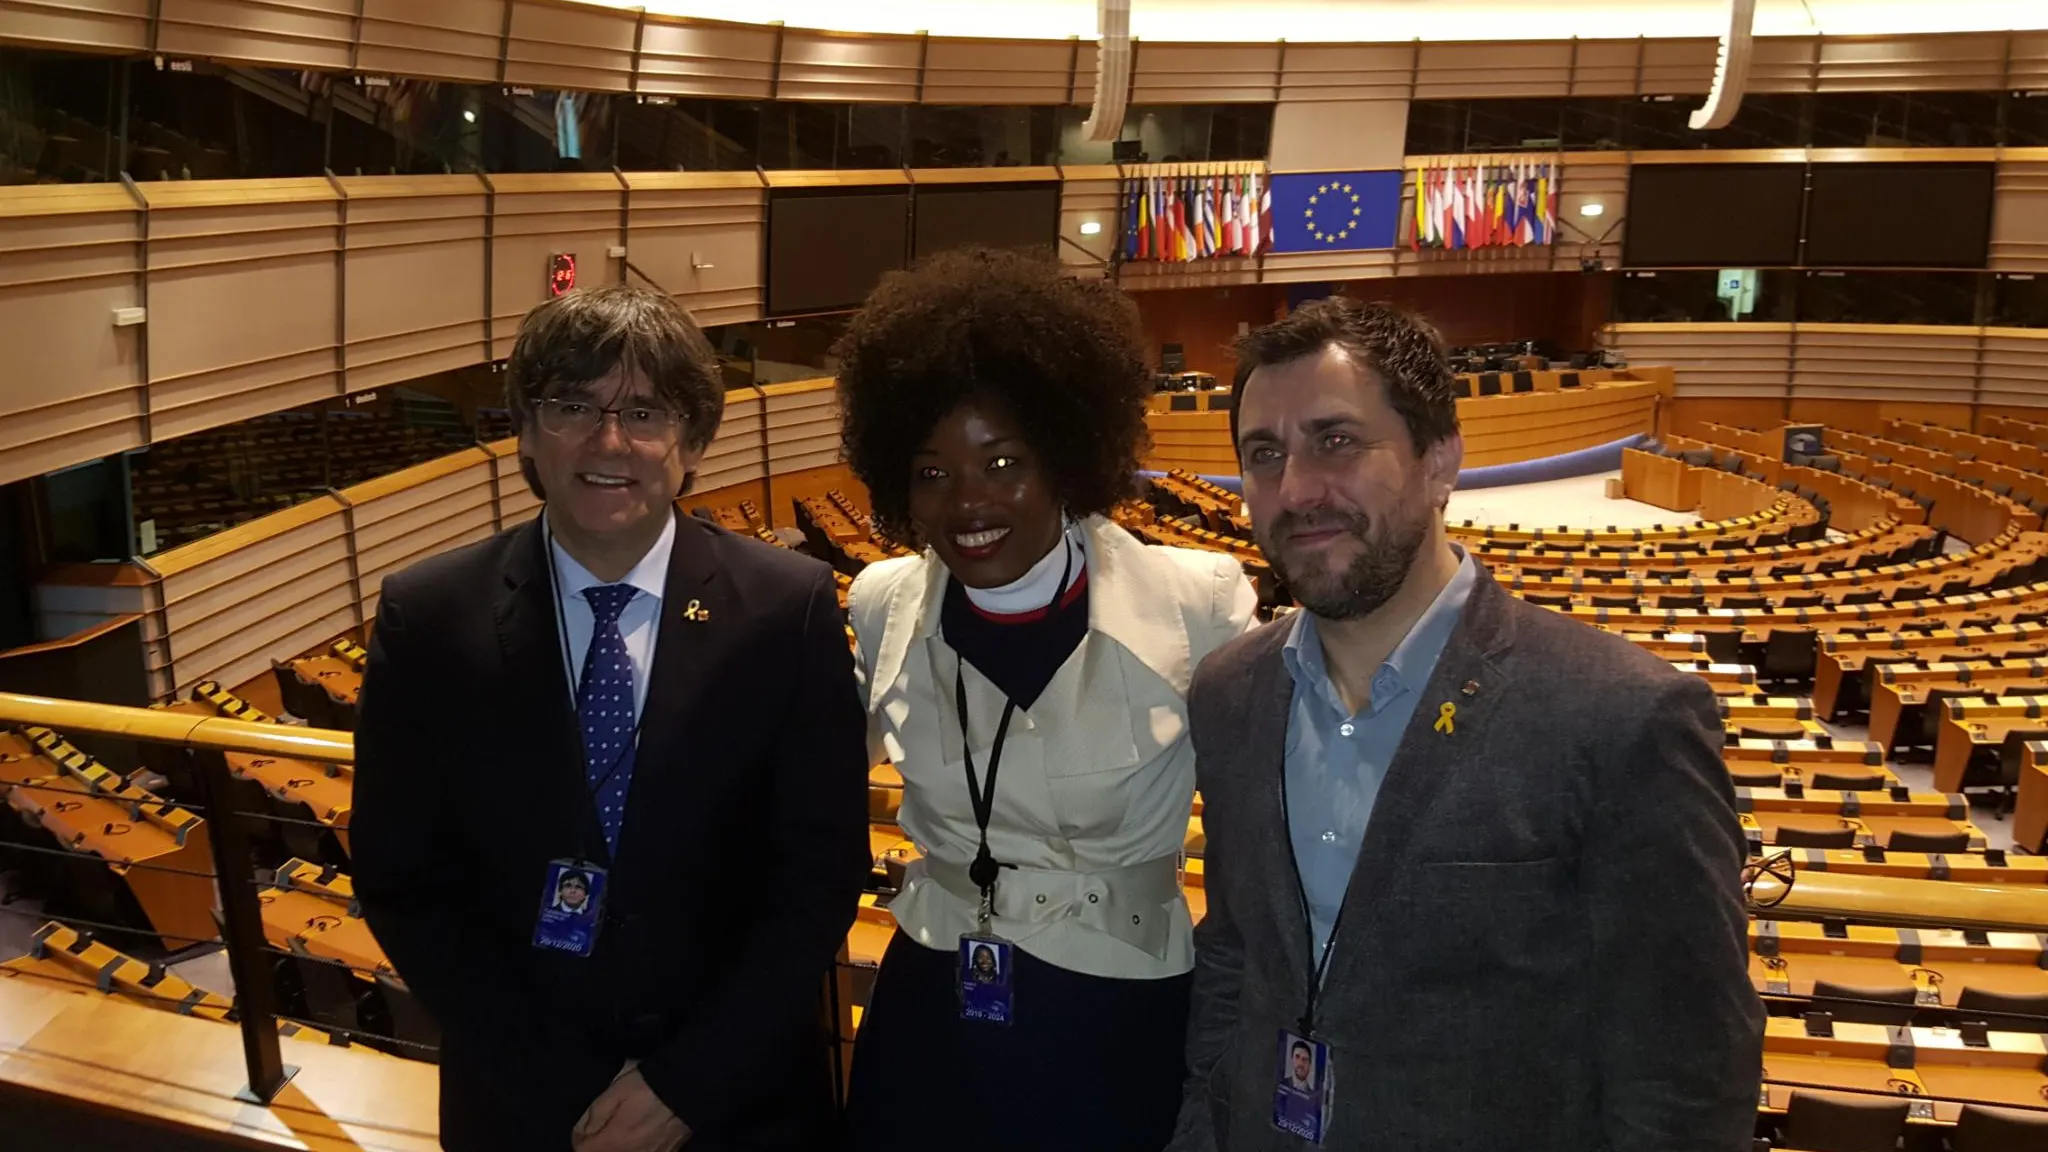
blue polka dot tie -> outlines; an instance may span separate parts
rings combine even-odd
[[[585,589],[583,594],[593,609],[594,625],[578,691],[577,706],[586,758],[586,777],[608,846],[616,853],[635,756],[635,689],[632,666],[618,623],[625,608],[637,591],[630,585],[601,585]]]

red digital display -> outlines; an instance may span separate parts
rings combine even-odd
[[[560,296],[576,288],[576,257],[571,253],[557,253],[550,256],[548,283],[548,289],[551,296]]]

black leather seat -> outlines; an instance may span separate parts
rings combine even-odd
[[[1894,1152],[1904,1134],[1909,1112],[1909,1101],[1836,1095],[1821,1096],[1794,1090],[1786,1115],[1780,1146],[1804,1152]]]
[[[1917,994],[1914,985],[1861,986],[1842,984],[1826,980],[1816,980],[1814,985],[1815,1009],[1828,1012],[1837,1020],[1896,1026],[1910,1024]],[[1855,1001],[1861,1003],[1837,1003],[1831,1001]]]
[[[1893,831],[1888,838],[1885,847],[1892,851],[1938,854],[1952,854],[1970,851],[1971,837],[1965,832],[1925,834],[1902,831]]]
[[[1966,1103],[1961,1109],[1949,1146],[1951,1152],[2035,1152],[2048,1147],[2048,1113],[2024,1113],[2007,1109],[1992,1109]]]
[[[2048,1034],[2048,994],[2006,994],[1965,985],[1958,998],[1957,1013],[1963,1020],[1983,1020],[1991,1031]],[[1976,1017],[1972,1013],[1984,1013]]]

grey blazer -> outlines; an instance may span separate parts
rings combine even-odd
[[[1749,1147],[1760,1080],[1763,1010],[1747,976],[1745,911],[1738,890],[1744,851],[1712,693],[1703,683],[1623,641],[1511,597],[1482,570],[1379,792],[1355,867],[1317,1011],[1318,1035],[1332,1046],[1336,1101],[1325,1147],[1413,1152],[1741,1152]],[[1278,621],[1220,648],[1198,668],[1189,704],[1206,833],[1206,919],[1195,929],[1198,955],[1188,1049],[1191,1077],[1170,1152],[1267,1152],[1308,1146],[1270,1126],[1279,1030],[1301,1017],[1313,963],[1280,796],[1291,681],[1281,660],[1289,625]],[[1442,702],[1456,704],[1451,733],[1437,730]]]

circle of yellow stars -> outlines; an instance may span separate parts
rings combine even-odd
[[[1304,211],[1304,218],[1311,237],[1327,243],[1334,243],[1348,236],[1361,220],[1360,197],[1349,183],[1320,184],[1317,192],[1308,197],[1308,206]],[[1342,222],[1325,231],[1316,218],[1316,206],[1326,198],[1333,202],[1324,207],[1325,221],[1334,218]],[[1348,207],[1348,218],[1345,211]]]

